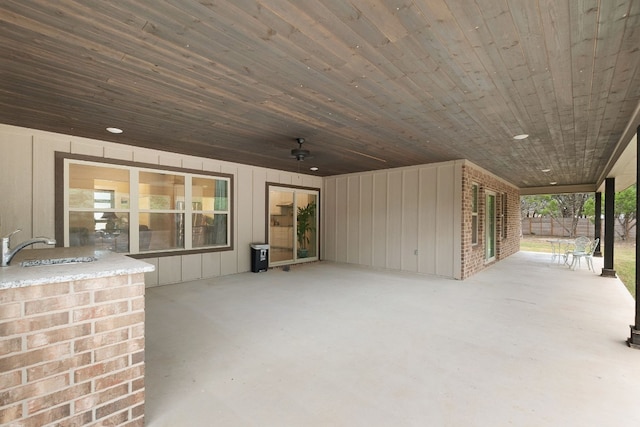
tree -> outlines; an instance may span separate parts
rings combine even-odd
[[[551,217],[567,231],[572,238],[576,235],[578,222],[579,218],[584,216],[584,206],[587,201],[593,198],[592,194],[588,193],[574,193],[570,194],[562,194],[531,196],[523,196],[521,199],[521,209],[522,217],[537,216]],[[560,221],[561,218],[571,218],[570,226],[566,226],[566,221]]]
[[[635,184],[620,192],[616,193],[614,206],[615,216],[618,222],[623,227],[623,232],[619,235],[623,240],[627,240],[629,237],[630,231],[635,227],[637,214],[636,209],[636,184]]]
[[[618,233],[623,240],[628,240],[630,232],[635,226],[637,217],[636,206],[636,200],[637,186],[634,184],[626,189],[615,194],[614,211],[614,216],[623,229],[622,233]],[[584,205],[584,213],[592,219],[595,217],[595,203],[593,199],[591,199]],[[604,204],[604,195],[602,201]]]

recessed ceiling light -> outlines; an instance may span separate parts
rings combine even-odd
[[[544,173],[547,173],[551,171],[551,169],[550,169],[546,168],[548,169],[544,169],[540,170]]]
[[[550,181],[550,185],[555,185],[558,183],[555,181],[551,182]]]
[[[528,138],[529,135],[527,134],[518,134],[520,135],[516,135],[512,138],[518,140],[522,140]]]
[[[119,134],[123,133],[123,130],[119,128],[113,127],[107,127],[106,130],[111,133],[115,134]]]
[[[310,170],[313,171],[317,171],[320,169],[317,167],[311,167]]]

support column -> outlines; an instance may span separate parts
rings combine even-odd
[[[605,240],[604,253],[604,267],[601,276],[606,277],[616,277],[616,273],[613,268],[614,246],[614,237],[615,220],[614,216],[615,196],[615,178],[606,178],[605,183],[605,223],[604,236]]]
[[[601,192],[595,192],[595,222],[594,227],[595,225],[594,238],[600,239],[593,255],[595,257],[602,257],[601,246],[602,242],[601,233],[602,226],[601,225],[601,220],[602,208],[601,204],[602,194]]]
[[[628,345],[633,348],[640,349],[640,301],[639,299],[640,295],[638,274],[640,270],[640,250],[639,246],[640,242],[640,233],[638,233],[637,226],[636,227],[635,272],[636,276],[635,283],[635,300],[636,304],[635,309],[635,324],[630,326],[631,332],[630,336],[627,341]],[[640,179],[640,160],[636,155],[636,186]],[[636,136],[636,142],[637,146],[640,146],[640,126],[638,126]],[[640,201],[636,190],[636,212],[640,212]]]

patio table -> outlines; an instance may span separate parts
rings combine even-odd
[[[551,243],[552,253],[552,257],[551,259],[553,263],[557,260],[558,263],[560,263],[560,259],[563,259],[565,264],[567,263],[566,251],[569,246],[575,244],[575,239],[548,239],[547,242]]]

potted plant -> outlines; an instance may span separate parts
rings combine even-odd
[[[304,258],[308,256],[308,246],[310,242],[310,237],[309,232],[313,230],[315,226],[315,209],[316,205],[314,201],[303,207],[298,207],[297,212],[297,240],[298,244],[297,253],[298,258]]]

